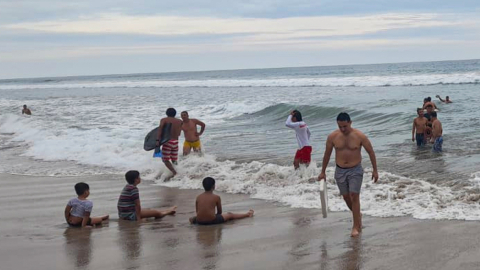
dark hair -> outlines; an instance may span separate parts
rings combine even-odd
[[[423,108],[417,108],[416,112],[417,110],[417,114],[419,111],[423,111]]]
[[[431,100],[431,97],[427,97],[427,99],[430,103]]]
[[[134,184],[135,180],[140,176],[140,173],[138,171],[134,170],[132,170],[128,171],[125,175],[126,181],[130,184]]]
[[[435,117],[436,118],[437,117],[437,113],[435,112],[431,112],[430,115],[431,117]]]
[[[207,177],[203,179],[202,184],[206,192],[207,191],[211,191],[215,184],[215,180],[211,177]]]
[[[23,107],[27,107],[26,103],[25,105],[24,103]]]
[[[89,185],[83,182],[78,182],[80,183],[75,184],[74,189],[75,187],[75,191],[78,196],[82,195],[87,191],[89,190]]]
[[[337,121],[342,121],[351,122],[351,120],[349,114],[345,112],[341,112],[337,117]]]
[[[173,108],[168,108],[166,111],[166,115],[169,117],[175,117],[176,113],[176,110]]]
[[[188,112],[186,111],[182,111],[181,114],[186,113],[188,116]]]
[[[292,116],[296,118],[296,121],[303,121],[302,119],[302,115],[298,110],[294,110],[293,113],[295,114]]]
[[[428,100],[428,98],[424,98],[423,102],[426,103]]]
[[[446,99],[449,99],[449,96],[446,96]]]

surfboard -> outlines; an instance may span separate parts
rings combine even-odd
[[[150,151],[156,148],[156,140],[158,135],[158,131],[159,127],[157,127],[149,132],[146,136],[144,142],[144,150],[146,151]],[[170,139],[171,132],[171,128],[172,124],[168,123],[163,126],[162,131],[162,135],[160,141],[160,145],[161,145],[169,141]]]
[[[327,191],[326,180],[321,180],[320,183],[320,196],[321,206],[323,218],[325,218],[327,217],[328,207],[328,196]]]

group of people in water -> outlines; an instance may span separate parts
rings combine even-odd
[[[437,115],[438,109],[435,103],[431,100],[431,96],[424,99],[423,107],[417,108],[417,117],[413,120],[412,135],[412,141],[416,142],[418,149],[425,145],[429,143],[433,144],[432,149],[435,152],[442,152],[443,142],[443,129],[442,124]],[[448,96],[443,100],[439,95],[435,96],[442,102],[447,104],[452,102]]]
[[[357,129],[352,128],[352,121],[348,113],[342,112],[336,118],[338,129],[334,131],[327,137],[321,172],[316,180],[321,181],[326,180],[326,169],[333,151],[335,148],[335,181],[346,204],[352,213],[353,221],[351,237],[358,236],[362,230],[362,216],[360,210],[360,192],[363,180],[364,171],[361,164],[362,159],[361,152],[362,147],[367,151],[372,165],[372,179],[375,184],[379,179],[375,153],[372,145],[367,136]],[[192,151],[201,152],[200,136],[205,132],[205,124],[197,119],[190,119],[187,111],[181,112],[181,120],[176,118],[176,109],[168,108],[166,112],[167,117],[161,119],[157,139],[157,146],[160,147],[160,141],[164,124],[171,124],[170,135],[170,140],[162,145],[162,160],[175,177],[176,173],[174,166],[178,159],[178,139],[183,130],[185,139],[183,147],[183,155],[187,155]],[[161,218],[168,215],[174,215],[177,210],[176,205],[165,210],[147,209],[142,209],[137,186],[141,181],[140,173],[136,171],[129,171],[124,175],[127,182],[120,195],[117,206],[119,219],[139,221],[144,218]],[[196,216],[189,219],[190,223],[202,225],[219,224],[229,220],[251,217],[255,214],[253,210],[238,214],[222,212],[221,198],[213,193],[215,186],[215,180],[207,176],[202,182],[205,192],[199,195],[195,200]],[[442,125],[437,116],[435,103],[429,97],[424,100],[423,107],[417,109],[418,117],[414,120],[412,132],[412,141],[416,141],[419,147],[433,141],[433,151],[442,151],[443,136]],[[65,220],[72,226],[80,226],[97,225],[108,219],[108,216],[90,217],[93,204],[87,198],[89,194],[89,186],[85,183],[76,183],[75,188],[78,197],[70,200],[65,209]],[[303,120],[301,112],[297,110],[292,110],[285,123],[287,127],[295,130],[298,146],[293,163],[295,169],[299,168],[301,164],[308,166],[311,161],[312,146],[310,142],[311,132],[307,125]],[[448,97],[444,100],[437,96],[442,102],[449,103],[453,102]]]

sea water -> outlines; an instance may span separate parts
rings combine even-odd
[[[145,179],[155,180],[157,184],[180,188],[199,189],[204,176],[213,176],[217,181],[217,189],[224,192],[248,194],[252,197],[274,201],[293,207],[320,208],[319,185],[310,181],[319,174],[327,135],[337,128],[335,119],[338,113],[346,111],[351,115],[354,127],[365,133],[372,142],[377,156],[380,178],[377,184],[371,182],[371,165],[368,155],[363,151],[364,181],[361,197],[363,213],[383,217],[408,215],[416,218],[480,220],[480,132],[480,111],[476,109],[480,95],[480,60],[460,61],[244,70],[119,75],[0,80],[0,172],[7,173],[45,176],[108,174],[121,174],[131,169],[140,170]],[[164,181],[168,173],[161,160],[152,158],[152,152],[143,151],[143,140],[146,134],[157,125],[168,107],[175,107],[178,113],[186,109],[191,116],[207,123],[202,139],[205,156],[180,157],[177,176],[168,182]],[[424,98],[431,96],[439,108],[438,117],[444,128],[444,153],[432,153],[429,146],[419,150],[411,140],[412,122]],[[312,164],[295,172],[292,163],[297,146],[294,131],[285,127],[285,120],[292,109],[300,110],[312,133]],[[327,171],[330,211],[343,211],[347,209],[339,194],[333,179],[334,153]],[[32,116],[21,116],[21,108],[24,103],[32,110]],[[435,98],[437,94],[444,98],[449,95],[453,104],[444,104]]]

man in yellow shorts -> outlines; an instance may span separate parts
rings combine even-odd
[[[205,124],[199,120],[195,119],[190,119],[187,111],[183,111],[181,114],[182,122],[183,120],[182,128],[185,138],[183,149],[183,155],[185,156],[191,152],[192,148],[194,152],[200,152],[201,150],[200,136],[202,135],[205,129]],[[200,133],[197,129],[197,125],[201,127]]]

